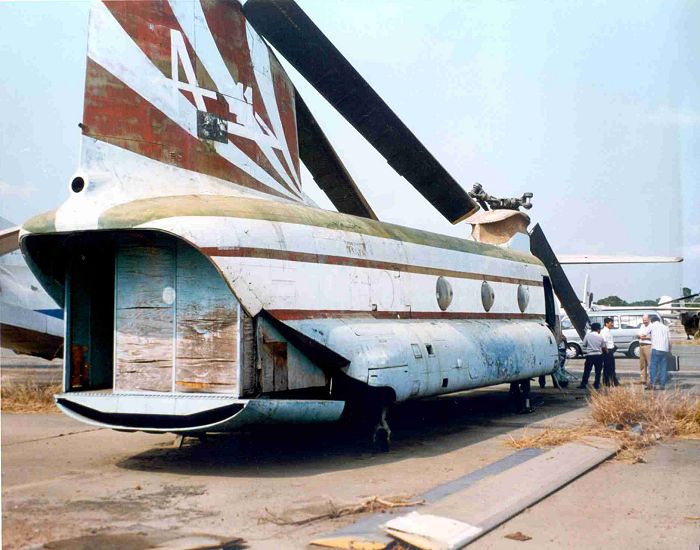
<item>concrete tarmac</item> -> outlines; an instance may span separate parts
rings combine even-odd
[[[534,385],[538,409],[534,415],[515,415],[509,406],[507,385],[398,406],[389,414],[394,439],[390,453],[375,453],[366,446],[365,435],[340,425],[258,430],[211,438],[206,443],[188,439],[182,449],[172,447],[173,436],[121,433],[82,425],[59,414],[2,414],[2,486],[3,548],[106,548],[193,547],[240,538],[251,548],[305,548],[309,541],[367,518],[362,514],[295,525],[278,523],[299,521],[331,511],[332,507],[358,503],[374,495],[387,498],[419,495],[473,473],[481,472],[518,452],[504,444],[508,436],[517,436],[525,427],[536,429],[551,425],[572,425],[586,415],[585,391],[547,388],[541,390]],[[699,441],[671,441],[650,450],[645,463],[632,465],[611,461],[595,469],[473,543],[475,548],[507,548],[525,544],[538,548],[594,548],[632,546],[643,548],[696,547],[700,542]],[[699,392],[700,368],[677,372],[674,382],[684,391]],[[624,381],[637,377],[636,361],[622,359],[617,364]],[[503,537],[518,530],[533,538],[525,543]],[[568,368],[576,373],[583,362],[573,360]]]

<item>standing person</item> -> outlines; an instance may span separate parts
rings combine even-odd
[[[600,334],[601,327],[599,323],[592,323],[590,332],[586,334],[582,343],[584,350],[585,360],[583,376],[578,389],[586,389],[592,367],[595,367],[595,379],[593,387],[597,390],[600,386],[600,377],[603,364],[602,360],[605,349],[605,340]]]
[[[606,350],[603,354],[603,380],[606,387],[612,385],[617,386],[619,385],[619,381],[616,376],[615,367],[615,360],[614,356],[615,348],[614,339],[612,333],[614,322],[612,317],[604,317],[604,327],[599,334],[605,339],[605,343]]]
[[[639,356],[640,378],[640,382],[645,386],[649,385],[649,370],[651,350],[650,326],[649,315],[645,313],[642,318],[642,325],[638,333],[640,357]]]
[[[669,330],[657,315],[652,315],[650,318],[651,357],[650,355],[650,380],[645,389],[665,389],[668,359],[671,351],[671,346]]]

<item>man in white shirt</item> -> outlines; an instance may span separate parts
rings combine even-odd
[[[667,368],[671,347],[669,330],[657,315],[650,316],[651,323],[649,332],[651,341],[650,372],[650,382],[646,389],[665,389]]]
[[[619,385],[615,370],[615,361],[614,354],[615,348],[614,339],[611,331],[615,325],[612,317],[604,317],[604,326],[599,335],[604,338],[606,350],[603,354],[603,379],[605,386],[615,385],[615,386]]]
[[[651,327],[648,314],[644,314],[642,318],[642,325],[638,333],[640,358],[639,356],[640,378],[641,384],[645,385],[645,386],[649,384],[649,369],[651,349],[651,339],[649,335]]]
[[[592,323],[590,332],[586,334],[582,343],[584,349],[585,359],[583,376],[580,384],[577,388],[586,390],[592,367],[595,367],[595,377],[594,388],[597,390],[600,386],[600,377],[603,364],[602,360],[605,349],[605,341],[600,332],[601,327],[599,323]]]

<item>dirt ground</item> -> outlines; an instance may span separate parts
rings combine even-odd
[[[389,453],[376,453],[367,447],[364,434],[336,425],[252,431],[210,438],[206,443],[188,439],[182,448],[173,448],[173,436],[121,433],[82,425],[59,414],[2,414],[2,548],[152,548],[191,548],[244,539],[227,547],[274,548],[305,548],[312,538],[328,534],[364,516],[330,519],[297,526],[270,523],[271,515],[295,521],[326,512],[331,505],[353,504],[375,495],[383,497],[415,496],[516,453],[503,442],[523,429],[574,423],[586,414],[585,393],[579,390],[561,391],[550,386],[536,390],[537,413],[517,416],[510,409],[506,385],[396,407],[389,416],[394,440]],[[650,451],[644,464],[605,463],[475,542],[476,548],[510,548],[517,545],[582,548],[633,546],[644,548],[695,547],[700,543],[700,510],[699,441],[666,442]],[[679,373],[675,381],[684,391],[699,392],[700,368]],[[618,361],[624,380],[636,377],[636,361]],[[526,543],[504,539],[504,535],[519,530],[533,538]],[[571,370],[579,369],[582,361],[571,361]]]

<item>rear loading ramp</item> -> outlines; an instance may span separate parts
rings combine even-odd
[[[58,407],[67,415],[81,422],[96,426],[127,431],[186,433],[227,432],[249,425],[282,424],[297,424],[331,422],[339,420],[345,407],[345,401],[320,400],[264,399],[242,400],[221,395],[193,394],[124,394],[108,392],[68,392],[55,396]]]

